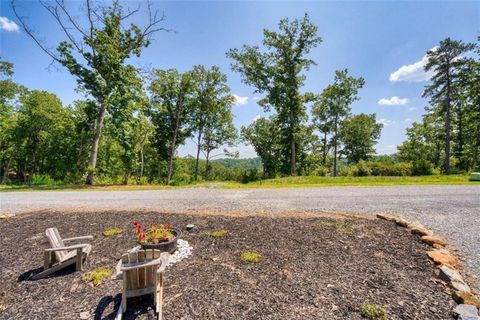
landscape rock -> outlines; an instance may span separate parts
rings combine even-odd
[[[464,283],[463,277],[462,277],[458,271],[445,265],[443,265],[438,268],[440,269],[439,278],[447,282],[454,282],[452,281]]]
[[[86,320],[90,319],[90,313],[87,311],[83,312],[81,312],[80,315],[80,319],[82,320]]]
[[[458,316],[469,317],[478,317],[478,311],[476,307],[471,305],[462,304],[458,304],[453,311],[454,314]]]
[[[391,215],[385,214],[376,214],[377,218],[389,221],[391,221],[395,222],[397,218],[397,217]]]
[[[475,306],[476,308],[480,308],[480,300],[475,297],[472,293],[468,292],[459,291],[455,291],[452,295],[453,298],[457,303]]]
[[[429,251],[426,252],[430,259],[431,259],[437,264],[443,265],[447,265],[453,268],[457,267],[457,259],[453,256],[446,250],[442,249],[437,249]]]
[[[424,242],[432,246],[435,244],[442,245],[440,246],[444,246],[446,245],[446,241],[443,239],[439,237],[435,236],[429,236],[425,235],[427,236],[422,236],[421,239]]]
[[[461,315],[456,319],[459,320],[480,320],[480,316],[465,316]]]
[[[466,284],[462,282],[456,281],[452,281],[450,284],[453,289],[457,291],[470,292],[472,292],[471,291],[470,287]]]
[[[396,217],[395,222],[398,226],[404,227],[408,227],[410,223],[406,220],[402,218],[397,218]]]
[[[432,236],[433,234],[434,233],[430,230],[429,230],[422,226],[414,226],[412,227],[411,228],[411,233],[414,234],[422,236]]]

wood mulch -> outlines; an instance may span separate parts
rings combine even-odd
[[[425,254],[427,247],[407,231],[387,221],[347,217],[339,221],[338,217],[303,215],[295,216],[291,214],[278,217],[258,216],[235,216],[183,214],[171,214],[155,212],[50,212],[44,211],[0,220],[0,235],[2,243],[0,250],[0,296],[6,309],[0,312],[0,319],[80,319],[80,314],[93,319],[113,319],[120,301],[121,283],[113,279],[109,279],[95,288],[81,279],[84,275],[98,267],[107,267],[114,270],[117,260],[125,251],[135,246],[131,221],[169,223],[179,227],[192,223],[198,227],[192,232],[184,232],[182,238],[190,242],[194,249],[192,256],[167,270],[165,278],[164,305],[164,319],[362,319],[361,307],[364,302],[383,306],[387,311],[390,319],[451,319],[452,301],[433,280],[435,276],[434,267]],[[83,272],[73,272],[73,268],[46,279],[31,281],[28,276],[41,270],[43,256],[45,228],[56,226],[64,237],[94,234],[93,249]],[[130,300],[125,319],[154,319],[152,298]],[[261,263],[251,264],[241,260],[240,254],[247,250],[258,252],[262,257]],[[102,231],[111,228],[122,228],[124,234],[104,238]],[[206,234],[212,230],[229,230],[227,237],[214,239]]]

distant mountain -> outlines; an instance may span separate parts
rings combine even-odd
[[[260,157],[255,157],[257,158],[249,158],[239,159],[225,158],[212,160],[212,162],[220,163],[221,164],[227,168],[242,168],[247,170],[252,169],[256,169],[261,170],[262,168],[262,163]]]

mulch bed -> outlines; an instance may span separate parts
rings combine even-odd
[[[338,220],[331,217],[290,216],[276,217],[259,216],[239,217],[143,212],[71,212],[65,213],[40,212],[35,214],[22,215],[0,221],[0,235],[2,242],[0,249],[0,291],[6,301],[6,310],[0,312],[0,319],[79,319],[82,312],[89,312],[91,319],[113,319],[120,300],[121,282],[109,279],[95,288],[82,280],[82,276],[96,268],[106,266],[113,270],[120,255],[135,245],[131,222],[136,219],[145,222],[167,222],[180,227],[193,222],[197,227],[193,233],[185,232],[183,236],[194,248],[192,256],[167,270],[165,279],[164,304],[164,319],[361,319],[361,305],[366,302],[386,307],[390,319],[451,319],[452,301],[432,280],[435,276],[433,266],[425,254],[426,246],[406,230],[386,221],[366,219],[354,219]],[[73,272],[73,268],[46,279],[35,281],[27,280],[30,274],[41,269],[45,244],[44,229],[55,225],[64,237],[94,234],[93,249],[82,273]],[[154,319],[152,298],[130,300],[125,319]],[[254,265],[241,260],[240,255],[245,249],[261,253],[262,261]],[[123,228],[124,234],[106,238],[100,233],[107,228]],[[207,235],[208,231],[224,229],[230,231],[226,237],[215,239]]]

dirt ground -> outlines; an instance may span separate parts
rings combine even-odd
[[[169,223],[182,229],[189,223],[197,225],[193,232],[184,232],[182,237],[193,246],[193,255],[165,271],[164,319],[362,319],[361,307],[365,302],[383,306],[391,319],[451,319],[452,301],[433,280],[434,267],[425,255],[426,246],[403,228],[386,221],[337,216],[317,216],[300,214],[248,216],[237,215],[179,214],[113,211],[93,212],[57,212],[45,211],[0,220],[0,235],[2,243],[0,250],[0,290],[6,309],[0,312],[0,319],[80,319],[80,313],[88,312],[91,319],[113,319],[120,300],[121,282],[110,278],[95,288],[82,280],[82,276],[98,267],[107,267],[113,270],[120,255],[135,245],[132,221]],[[45,228],[56,226],[64,237],[94,234],[93,249],[86,263],[84,271],[77,273],[71,269],[38,281],[29,280],[30,275],[41,270],[45,242],[44,235]],[[125,319],[153,319],[153,303],[150,296],[142,299],[130,300]],[[256,264],[247,263],[240,258],[241,253],[248,250],[260,253],[263,260]],[[107,228],[120,228],[125,231],[119,236],[105,237],[100,233]],[[230,231],[227,236],[215,239],[209,236],[208,232],[222,229]]]

